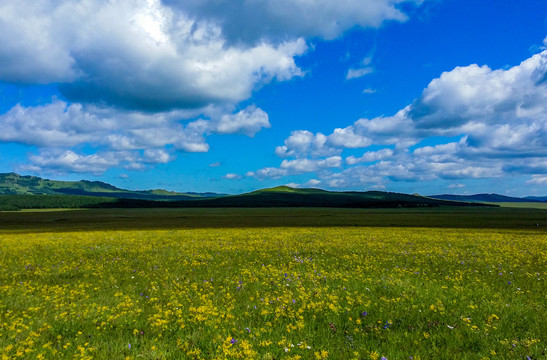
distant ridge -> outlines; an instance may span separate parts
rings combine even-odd
[[[312,188],[292,188],[285,185],[272,188],[267,188],[239,195],[228,196],[211,199],[204,199],[188,202],[176,202],[188,207],[327,207],[350,208],[383,208],[416,207],[461,206],[484,206],[484,204],[472,204],[465,202],[450,201],[412,195],[397,193],[376,191],[358,192],[349,191],[345,192],[335,192]]]
[[[438,195],[434,195],[428,196],[431,198],[445,200],[457,201],[474,202],[485,202],[498,203],[521,202],[547,202],[547,197],[527,197],[523,198],[513,197],[506,196],[493,193],[489,194],[483,193],[485,194],[465,195],[452,195],[448,194]]]
[[[14,173],[0,174],[0,210],[13,210],[43,208],[161,208],[208,208],[245,207],[249,208],[268,207],[321,207],[344,208],[404,208],[454,206],[492,206],[487,204],[438,199],[428,197],[389,192],[373,191],[362,192],[352,191],[335,192],[312,188],[295,188],[284,186],[269,188],[238,195],[224,195],[212,193],[179,193],[162,190],[132,191],[118,188],[109,184],[98,181],[55,181],[32,176],[22,176]]]
[[[90,181],[86,180],[76,181],[61,181],[45,179],[33,176],[24,176],[14,173],[0,173],[0,195],[74,195],[104,197],[130,199],[175,201],[176,200],[190,200],[198,198],[207,197],[222,196],[220,194],[206,193],[207,194],[191,193],[179,193],[160,189],[141,191],[135,191],[118,188],[110,184],[99,181]]]

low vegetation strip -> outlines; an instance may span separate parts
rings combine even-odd
[[[0,212],[0,232],[24,232],[32,234],[38,232],[64,232],[77,230],[88,231],[152,229],[167,230],[205,228],[229,228],[328,227],[412,227],[491,229],[516,229],[542,231],[547,231],[547,211],[539,209],[523,209],[491,207],[449,207],[429,208],[368,209],[345,208],[183,208],[145,209],[141,208],[127,209],[96,209],[56,211],[38,211]]]
[[[100,207],[117,202],[117,199],[104,197],[88,196],[47,195],[0,195],[0,211],[16,211],[24,209],[50,209],[63,208],[67,209],[88,208]]]
[[[67,359],[376,359],[539,359],[545,357],[546,328],[545,285],[547,253],[547,235],[539,231],[408,228],[307,228],[203,229],[0,234],[0,358]]]
[[[380,192],[345,192],[337,193],[324,191],[320,194],[296,192],[259,192],[240,195],[211,198],[197,198],[190,200],[182,200],[171,197],[167,200],[163,199],[144,199],[126,198],[120,195],[106,197],[77,195],[0,195],[0,211],[12,211],[24,209],[67,208],[233,208],[302,207],[357,208],[410,208],[447,206],[460,207],[493,207],[498,205],[492,205],[441,200],[403,194]]]

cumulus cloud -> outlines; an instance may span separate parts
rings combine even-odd
[[[382,150],[365,152],[361,157],[350,156],[346,158],[346,162],[348,165],[352,165],[365,162],[373,162],[386,159],[391,157],[394,153],[392,149],[380,149]]]
[[[321,172],[330,169],[342,167],[342,158],[339,156],[332,156],[324,159],[303,159],[283,160],[280,167],[268,167],[253,171],[246,172],[246,177],[255,177],[259,179],[271,178],[274,179],[279,179],[285,176],[292,175],[316,172]],[[310,182],[312,185],[314,182]],[[319,183],[315,183],[316,186]]]
[[[305,37],[309,38],[320,37],[328,40],[336,38],[346,31],[356,26],[378,28],[385,20],[404,21],[408,18],[397,6],[401,3],[420,4],[422,0],[349,0],[334,2],[327,0],[310,1],[304,0],[259,0],[255,1],[235,0],[228,2],[209,0],[164,0],[164,3],[195,15],[198,19],[206,21],[213,21],[221,25],[226,35],[232,42],[241,43],[253,43],[265,38],[274,41],[279,41],[287,37]]]
[[[341,166],[342,162],[342,158],[339,156],[334,156],[323,159],[315,160],[309,159],[305,159],[283,160],[280,167],[283,169],[287,170],[292,174],[304,173],[317,171],[321,169],[330,168],[337,168]]]
[[[321,184],[321,181],[316,179],[309,179],[304,185],[304,187],[315,187]]]
[[[0,36],[0,80],[17,83],[59,83],[62,94],[70,101],[113,105],[126,108],[154,111],[178,108],[199,108],[211,103],[238,102],[247,99],[255,86],[269,82],[274,78],[285,80],[301,75],[301,70],[295,65],[294,58],[306,51],[307,46],[303,38],[295,38],[275,44],[262,42],[246,46],[232,46],[227,43],[221,27],[212,21],[198,20],[192,15],[166,5],[158,0],[135,0],[108,2],[91,0],[62,2],[21,0],[16,2],[4,2],[0,7],[0,24],[3,30]]]
[[[162,149],[146,149],[143,153],[143,159],[145,163],[152,164],[164,164],[169,162],[172,161],[172,156],[166,150]]]
[[[378,27],[386,20],[404,21],[407,17],[396,7],[400,2],[419,3],[419,0],[354,0],[336,4],[329,1],[232,1],[224,3],[212,0],[185,1],[135,0],[108,2],[95,0],[77,1],[43,1],[22,0],[0,3],[0,26],[3,30],[0,34],[0,80],[15,83],[59,83],[62,94],[71,101],[84,103],[107,104],[126,108],[153,111],[181,108],[198,108],[211,104],[226,102],[237,103],[248,98],[255,87],[269,82],[273,79],[286,80],[303,74],[293,59],[307,51],[306,38],[320,37],[333,40],[351,27]],[[353,76],[362,76],[364,69],[356,69]]]
[[[289,172],[287,169],[283,168],[270,167],[266,167],[255,171],[250,171],[246,173],[247,178],[248,177],[255,177],[259,179],[271,178],[274,179],[279,179],[289,174]]]
[[[290,136],[284,141],[284,145],[276,147],[275,152],[278,157],[291,157],[314,156],[328,155],[337,152],[337,150],[332,148],[327,145],[328,137],[321,133],[313,134],[312,132],[305,130],[297,130],[291,132]]]
[[[140,169],[152,164],[166,163],[174,160],[175,156],[166,150],[192,152],[206,152],[210,149],[206,139],[212,133],[240,133],[251,137],[263,128],[270,126],[267,114],[259,108],[251,106],[232,114],[225,114],[220,110],[210,111],[212,118],[206,119],[189,120],[195,116],[195,112],[179,110],[151,114],[142,112],[100,107],[92,105],[70,104],[56,99],[52,103],[43,106],[25,107],[18,104],[4,114],[0,115],[0,141],[18,143],[34,146],[44,150],[41,154],[29,157],[30,163],[41,169],[46,169],[49,163],[52,169],[80,172],[84,172],[85,166],[89,166],[90,172],[97,173],[110,167],[120,167],[122,163],[127,162],[127,154],[132,154],[131,168]],[[102,149],[97,154],[79,155],[72,149],[91,144]]]
[[[54,100],[49,104],[32,107],[16,106],[0,116],[0,141],[20,143],[39,147],[39,154],[30,157],[32,166],[81,171],[87,166],[95,173],[108,167],[129,166],[142,169],[148,164],[170,162],[174,157],[166,148],[177,151],[206,152],[209,148],[206,139],[209,134],[242,134],[252,137],[259,131],[270,126],[268,115],[262,110],[253,106],[235,112],[241,102],[247,100],[255,89],[273,81],[285,81],[304,75],[294,59],[308,51],[309,39],[334,39],[353,27],[379,27],[386,21],[404,21],[407,17],[399,7],[401,3],[420,4],[422,0],[352,0],[336,3],[330,1],[272,0],[218,2],[214,0],[134,0],[112,1],[87,0],[45,1],[19,0],[0,2],[0,81],[17,85],[34,84],[54,84],[65,101]],[[316,142],[309,146],[309,152],[332,155],[332,148],[321,146],[322,135],[315,135]],[[78,149],[88,144],[101,148],[95,154],[78,154]],[[290,141],[286,149],[279,149],[279,153],[296,154]],[[127,160],[126,153],[131,153],[131,161]]]
[[[225,175],[224,174],[223,178],[229,180],[238,180],[242,178],[242,176],[238,174],[233,173],[229,173]]]
[[[270,128],[270,125],[267,113],[260,109],[253,106],[251,106],[235,114],[226,115],[222,115],[219,121],[214,124],[214,131],[221,134],[228,134],[241,133],[246,135],[252,137],[263,128]]]
[[[17,169],[23,171],[65,173],[91,173],[99,175],[112,168],[123,168],[129,170],[141,170],[146,168],[146,166],[166,163],[173,160],[173,155],[163,149],[130,150],[124,151],[116,151],[114,150],[102,151],[92,154],[82,154],[71,150],[53,149],[45,149],[36,154],[29,155],[30,163],[21,166]]]
[[[135,154],[131,152],[106,152],[89,155],[78,154],[70,150],[63,151],[53,150],[46,150],[37,155],[30,155],[31,165],[22,166],[20,170],[35,171],[52,171],[61,173],[72,172],[81,172],[99,174],[104,173],[107,169],[120,166],[123,163],[127,169],[141,168],[143,166],[138,163]]]
[[[390,147],[376,151],[367,151],[361,157],[349,156],[345,161],[347,165],[358,165],[338,172],[322,172],[320,179],[333,187],[351,187],[370,183],[373,178],[380,186],[385,180],[396,181],[417,181],[439,179],[489,178],[513,174],[529,174],[533,176],[529,183],[540,183],[547,172],[547,80],[547,51],[541,51],[513,68],[493,70],[486,66],[471,65],[454,69],[433,80],[416,100],[392,116],[382,116],[371,119],[359,119],[349,126],[336,129],[329,135],[302,130],[293,132],[276,151],[277,156],[296,160],[283,160],[282,164],[297,160],[304,165],[307,159],[315,164],[331,153],[341,154],[345,149],[366,148],[372,145]],[[432,137],[448,139],[447,143],[430,146],[420,144]],[[270,169],[264,176],[277,171]]]
[[[534,185],[547,185],[547,176],[545,175],[533,175],[531,179],[526,182],[527,184]]]
[[[328,136],[328,144],[340,148],[363,148],[371,145],[372,143],[371,139],[356,132],[354,126],[350,126],[345,128],[338,128],[334,129],[333,133]]]

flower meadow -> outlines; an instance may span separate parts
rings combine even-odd
[[[404,228],[325,227],[321,228],[256,228],[26,233],[0,233],[0,359],[387,359],[545,359],[547,346],[546,287],[547,235],[541,231]]]

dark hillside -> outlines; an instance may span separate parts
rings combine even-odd
[[[518,202],[543,202],[540,197],[536,198],[531,197],[523,198],[511,197],[493,193],[491,194],[486,194],[464,195],[452,195],[448,194],[438,195],[433,195],[429,196],[430,198],[447,200],[454,201],[479,202],[501,203]]]

